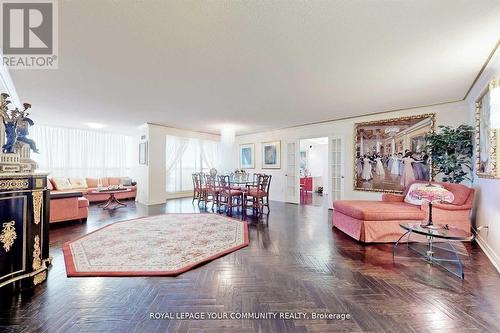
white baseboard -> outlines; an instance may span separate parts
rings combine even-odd
[[[492,249],[482,237],[474,230],[475,238],[476,241],[480,247],[494,266],[500,274],[500,258]]]

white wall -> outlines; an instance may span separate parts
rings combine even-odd
[[[137,200],[141,203],[148,205],[160,204],[165,202],[168,198],[172,197],[167,194],[166,189],[166,136],[169,135],[209,140],[219,141],[221,136],[197,132],[183,130],[152,124],[146,124],[135,137],[137,147],[141,140],[140,136],[145,135],[148,142],[148,166],[138,165],[138,157],[135,159],[136,163],[133,168],[132,174],[133,174],[138,183],[138,191]]]
[[[456,126],[466,123],[470,123],[468,105],[465,101],[434,106],[417,108],[383,114],[359,117],[343,120],[329,122],[313,125],[309,125],[279,130],[265,132],[247,135],[237,136],[236,144],[251,143],[255,143],[255,153],[256,169],[248,171],[253,172],[264,172],[273,175],[270,193],[270,200],[285,201],[285,189],[286,141],[328,136],[339,136],[343,138],[345,150],[344,173],[344,198],[349,199],[362,199],[375,200],[380,199],[381,195],[380,193],[358,191],[353,190],[353,172],[354,124],[360,122],[404,116],[416,115],[427,113],[436,113],[436,117],[437,125],[449,125]],[[262,170],[261,143],[275,140],[281,140],[282,155],[281,169],[275,170],[268,169]]]
[[[477,240],[480,245],[500,272],[500,179],[489,179],[479,178],[476,176],[474,180],[474,186],[477,192],[475,205],[476,209],[475,222],[476,227],[481,226],[487,226],[489,227],[478,232]],[[471,91],[467,99],[469,110],[469,118],[472,124],[475,118],[475,101],[494,76],[500,76],[500,52],[498,49],[496,53],[493,57],[483,73]]]

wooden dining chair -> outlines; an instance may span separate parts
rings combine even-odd
[[[219,185],[218,180],[216,175],[207,174],[205,177],[206,181],[205,182],[207,187],[205,203],[212,202],[212,208],[211,206],[212,212],[214,209],[214,204],[217,208],[217,211],[219,211],[220,205],[220,199],[221,189]]]
[[[232,215],[233,207],[243,207],[243,191],[234,188],[231,183],[231,179],[232,179],[230,175],[222,175],[218,177],[220,189],[219,201],[219,205],[225,206],[225,212]]]
[[[196,201],[194,200],[199,200],[202,195],[200,178],[200,174],[198,173],[194,173],[192,174],[193,188],[193,197],[192,202]]]
[[[259,174],[255,185],[248,185],[247,190],[245,194],[245,200],[244,207],[245,209],[250,208],[254,211],[256,211],[259,215],[263,215],[264,207],[267,207],[267,213],[269,214],[270,210],[269,205],[269,192],[272,175]]]
[[[206,179],[206,174],[202,173],[199,173],[198,176],[199,183],[200,185],[199,189],[200,193],[200,196],[198,200],[198,205],[203,202],[205,203],[205,208],[208,201],[208,189]]]

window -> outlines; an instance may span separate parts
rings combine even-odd
[[[129,176],[132,163],[131,154],[133,150],[132,137],[127,135],[79,129],[56,127],[38,125],[30,128],[30,136],[37,144],[40,154],[32,153],[31,157],[39,164],[39,169],[50,172],[52,177],[73,177],[77,178],[90,177],[101,177],[112,176],[116,177]]]
[[[167,173],[166,182],[166,191],[172,193],[189,191],[193,191],[192,174],[198,172],[207,172],[212,168],[217,168],[220,163],[220,146],[218,142],[213,141],[179,137],[175,136],[166,136],[166,169]]]

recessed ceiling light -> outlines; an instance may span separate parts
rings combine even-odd
[[[105,125],[100,123],[88,122],[84,124],[91,128],[96,129],[101,129],[107,126]]]

